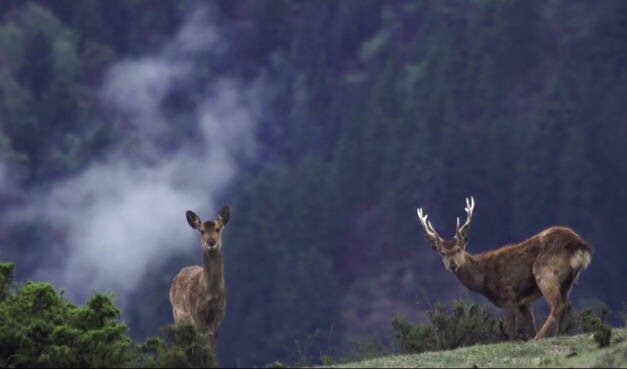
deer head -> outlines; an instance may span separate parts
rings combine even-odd
[[[186,213],[186,217],[189,224],[192,228],[198,230],[201,235],[201,245],[206,252],[214,252],[221,249],[222,241],[221,236],[223,227],[229,222],[229,208],[225,205],[219,212],[216,218],[212,220],[203,222],[197,214],[189,209]]]
[[[449,240],[445,240],[439,236],[433,227],[430,221],[427,220],[427,214],[423,212],[422,208],[417,209],[417,215],[424,230],[426,243],[428,244],[442,256],[445,267],[450,271],[455,272],[465,263],[465,249],[468,242],[470,230],[470,224],[475,204],[472,195],[470,199],[466,198],[466,205],[465,210],[467,214],[466,222],[460,226],[458,217],[455,234],[453,238]]]

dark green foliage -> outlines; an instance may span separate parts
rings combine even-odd
[[[0,367],[59,367],[78,368],[91,367],[95,368],[110,367],[167,367],[176,368],[213,367],[217,365],[213,350],[205,337],[198,333],[191,324],[171,325],[163,327],[164,338],[151,336],[144,344],[137,346],[128,336],[126,325],[119,321],[120,310],[113,304],[112,296],[98,293],[89,298],[84,306],[76,306],[65,299],[62,293],[46,282],[28,282],[11,291],[13,263],[0,263]]]
[[[297,168],[289,173],[283,165],[267,171],[243,190],[241,200],[232,206],[233,214],[249,213],[248,217],[235,216],[229,226],[238,231],[225,234],[225,245],[229,245],[224,267],[229,290],[229,305],[221,331],[221,342],[231,342],[220,347],[232,357],[239,357],[245,362],[269,357],[290,359],[294,350],[294,342],[309,337],[302,349],[308,352],[297,355],[313,356],[324,345],[329,346],[328,333],[336,313],[337,281],[334,277],[332,260],[329,255],[338,245],[333,241],[334,233],[343,222],[336,212],[337,193],[328,178],[330,169],[318,162],[304,159]],[[248,201],[248,190],[256,187],[263,188],[266,196],[257,196],[256,201]],[[241,347],[253,347],[257,350],[242,350]],[[263,353],[263,357],[254,357],[259,352]],[[234,317],[243,317],[238,320],[230,320]],[[312,227],[319,231],[310,233]],[[246,281],[256,280],[254,285]],[[325,201],[320,201],[318,196],[322,196]]]
[[[139,347],[144,356],[144,360],[143,367],[152,368],[208,368],[217,367],[216,359],[212,348],[208,343],[207,337],[200,334],[191,323],[184,323],[176,325],[166,325],[162,330],[166,340],[160,337],[151,337],[144,344]]]
[[[395,333],[395,337],[402,350],[407,353],[418,353],[426,351],[432,351],[437,349],[435,332],[432,326],[422,325],[415,325],[400,317],[395,317],[392,323]]]
[[[499,319],[497,319],[488,311],[472,303],[468,304],[463,302],[454,302],[450,314],[440,305],[436,305],[432,311],[428,313],[429,318],[433,326],[435,332],[437,345],[440,349],[453,349],[459,347],[472,345],[480,343],[489,343],[499,341],[502,337],[501,324]]]
[[[83,167],[101,148],[102,143],[115,132],[115,124],[108,117],[99,117],[98,95],[101,79],[118,51],[127,52],[158,42],[162,32],[172,32],[179,23],[187,2],[167,0],[146,4],[142,1],[116,1],[106,4],[101,1],[88,0],[77,3],[60,0],[55,2],[39,1],[18,2],[0,11],[3,17],[0,29],[0,52],[3,68],[0,78],[0,141],[0,149],[11,152],[10,161],[26,165],[28,171],[19,179],[20,183],[34,184],[68,176]]]
[[[425,351],[444,350],[454,349],[460,347],[496,342],[502,339],[501,321],[493,316],[490,312],[472,303],[453,302],[450,312],[441,305],[437,303],[427,314],[430,325],[415,325],[398,316],[391,322],[395,331],[396,340],[404,352],[411,353],[417,353]]]
[[[110,296],[96,294],[90,298],[85,307],[78,307],[66,301],[60,292],[47,282],[28,282],[18,288],[16,292],[7,296],[0,304],[0,360],[11,367],[120,367],[129,362],[134,356],[132,341],[128,338],[126,326],[118,321],[119,311],[113,304]]]
[[[51,42],[49,38],[40,31],[35,34],[30,41],[25,46],[24,63],[18,73],[19,80],[29,88],[37,99],[40,99],[47,90],[50,85],[53,74],[53,59]]]
[[[599,348],[601,348],[609,346],[612,332],[611,327],[606,324],[599,324],[596,328],[594,333],[593,338],[598,345]]]
[[[88,81],[82,71],[81,51],[74,32],[61,22],[48,8],[29,2],[15,9],[14,16],[8,17],[0,31],[0,39],[5,40],[0,47],[0,52],[10,60],[0,77],[0,94],[2,98],[0,109],[4,117],[0,124],[0,131],[6,135],[7,145],[11,153],[10,159],[26,166],[26,173],[16,180],[21,184],[31,184],[55,178],[61,178],[75,172],[87,162],[96,142],[102,138],[101,120],[94,118],[95,96],[87,92]],[[89,124],[84,124],[89,117]]]
[[[3,301],[7,296],[9,292],[13,278],[14,269],[15,265],[12,263],[0,262],[0,301]]]
[[[601,303],[593,307],[584,308],[579,310],[573,310],[570,304],[560,330],[564,334],[570,335],[593,332],[600,325],[605,324],[608,322],[610,315],[610,311],[606,304]]]
[[[609,345],[611,337],[611,327],[608,322],[610,315],[610,310],[606,305],[602,303],[592,308],[587,308],[577,311],[569,310],[564,320],[563,326],[560,330],[566,334],[574,334],[594,332],[593,338],[600,348],[605,347]]]

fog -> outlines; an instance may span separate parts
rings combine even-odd
[[[61,264],[46,265],[33,273],[33,278],[49,280],[65,290],[70,299],[82,300],[96,291],[113,291],[117,302],[124,309],[129,293],[136,289],[143,274],[148,268],[178,252],[199,252],[200,242],[185,220],[185,211],[192,208],[204,218],[213,217],[227,199],[221,199],[221,194],[237,173],[241,162],[254,160],[256,151],[255,134],[256,121],[260,111],[260,94],[266,82],[260,80],[244,87],[240,81],[223,77],[193,93],[194,108],[170,120],[163,107],[166,96],[183,84],[193,80],[200,65],[194,59],[199,55],[219,57],[225,50],[219,30],[212,25],[211,18],[207,11],[197,10],[190,15],[176,34],[152,53],[116,63],[107,72],[100,94],[105,113],[123,124],[123,136],[133,140],[131,156],[127,145],[115,144],[105,156],[71,179],[56,183],[49,189],[34,189],[26,195],[31,199],[11,217],[16,221],[34,221],[47,223],[65,235],[42,248],[46,254],[37,257],[64,260]],[[193,127],[194,139],[181,145],[168,145],[181,125]],[[3,166],[0,166],[0,182],[4,182]]]

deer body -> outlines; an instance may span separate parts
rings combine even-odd
[[[581,271],[587,267],[591,259],[592,247],[570,228],[557,226],[551,227],[517,244],[504,246],[495,250],[473,255],[464,250],[467,244],[474,201],[467,201],[468,221],[460,228],[458,223],[455,237],[451,240],[443,240],[437,233],[419,208],[418,215],[425,230],[425,237],[428,243],[441,254],[446,268],[454,273],[461,283],[469,289],[485,296],[496,306],[503,308],[506,333],[510,339],[516,338],[519,329],[526,335],[538,339],[543,338],[553,329],[557,332],[566,310],[569,294]],[[552,310],[540,330],[536,334],[535,323],[531,303],[543,296]]]
[[[191,321],[200,332],[207,335],[211,343],[215,346],[220,325],[224,317],[227,300],[227,295],[224,277],[223,260],[221,248],[221,230],[228,221],[229,217],[228,207],[224,207],[216,219],[203,223],[195,213],[188,211],[187,216],[188,222],[192,228],[197,229],[201,234],[201,239],[203,259],[203,266],[189,266],[182,268],[173,280],[169,294],[175,323],[186,321]]]

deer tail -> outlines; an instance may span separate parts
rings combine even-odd
[[[570,266],[575,270],[579,271],[587,268],[591,260],[591,251],[587,250],[577,250],[571,255],[570,260]]]
[[[572,246],[574,246],[571,252],[570,261],[570,265],[574,272],[574,283],[577,283],[582,270],[586,269],[591,262],[592,254],[594,250],[592,246],[588,242],[582,241]]]

